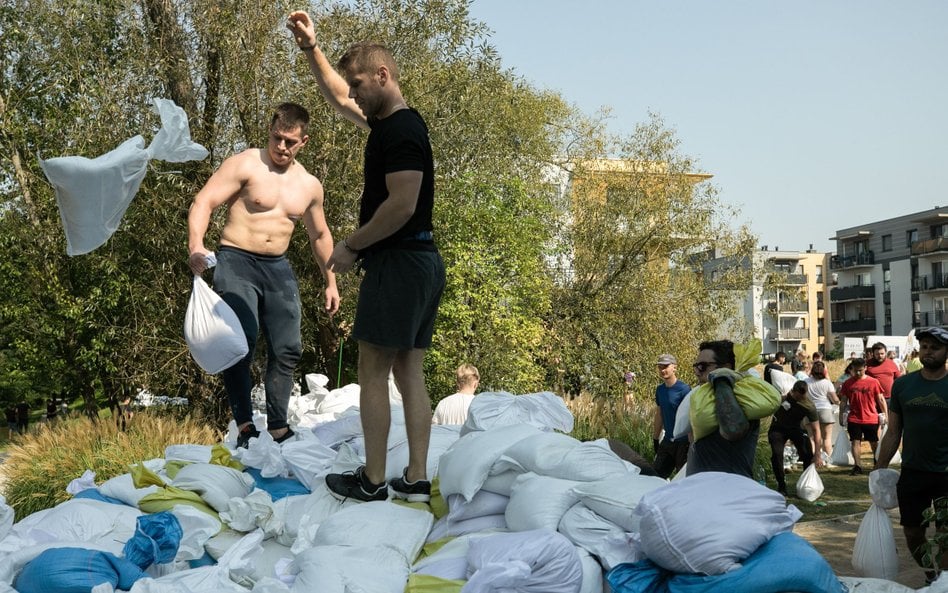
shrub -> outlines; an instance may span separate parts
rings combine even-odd
[[[138,412],[130,422],[125,432],[120,431],[112,421],[71,418],[41,425],[35,430],[16,438],[7,449],[8,457],[0,468],[4,480],[2,491],[9,505],[15,509],[17,520],[38,511],[52,507],[72,497],[65,491],[69,483],[89,469],[95,472],[97,483],[127,472],[133,463],[163,456],[166,446],[174,444],[213,444],[221,442],[222,434],[215,428],[190,417],[174,418],[149,412]]]
[[[574,428],[571,435],[580,440],[592,440],[602,438],[612,438],[623,442],[647,458],[652,458],[652,448],[651,431],[654,406],[651,401],[644,401],[638,398],[615,399],[609,398],[596,398],[585,393],[566,402],[574,417]]]

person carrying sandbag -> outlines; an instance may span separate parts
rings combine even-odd
[[[754,461],[761,419],[774,413],[779,406],[781,397],[777,389],[759,377],[744,373],[754,366],[761,356],[761,342],[756,339],[745,345],[736,345],[728,340],[702,342],[699,346],[699,354],[693,366],[700,386],[692,392],[689,412],[694,439],[687,468],[688,475],[708,471],[733,473],[753,479]]]

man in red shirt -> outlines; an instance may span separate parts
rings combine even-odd
[[[840,394],[842,405],[847,406],[849,411],[847,428],[851,441],[854,464],[850,475],[863,474],[860,460],[861,446],[864,439],[869,442],[875,460],[880,422],[885,423],[887,407],[883,388],[879,381],[866,375],[866,360],[858,358],[852,361],[851,377],[842,386]]]
[[[877,342],[871,348],[872,356],[867,362],[866,375],[879,381],[884,391],[884,398],[888,401],[891,396],[892,386],[895,379],[901,375],[901,371],[895,361],[887,357],[887,348],[885,344],[881,342]]]

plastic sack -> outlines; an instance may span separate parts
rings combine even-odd
[[[884,509],[891,509],[898,507],[897,486],[899,478],[899,473],[895,470],[886,468],[872,471],[869,475],[869,490],[873,503]]]
[[[218,294],[214,292],[200,276],[194,276],[193,289],[186,312],[184,334],[190,353],[199,366],[208,374],[216,374],[234,365],[247,355],[249,349],[245,335],[237,315]]]
[[[12,584],[18,593],[55,593],[79,591],[90,591],[95,587],[107,582],[115,589],[130,590],[136,581],[147,576],[140,568],[133,563],[107,552],[80,548],[53,548],[43,552],[24,566]]]
[[[160,512],[137,517],[135,535],[125,543],[124,552],[124,557],[144,570],[153,564],[165,564],[175,559],[183,534],[182,528],[176,516],[169,512]]]
[[[67,254],[73,256],[88,253],[105,243],[117,229],[125,212],[141,185],[150,159],[178,162],[204,159],[209,153],[204,147],[191,141],[186,112],[171,100],[155,98],[152,103],[162,122],[162,126],[147,149],[142,135],[133,136],[111,151],[94,159],[78,156],[68,156],[38,161],[54,189],[67,242]]]
[[[675,439],[680,439],[685,436],[691,431],[690,416],[690,406],[692,390],[683,398],[678,407],[673,431]]]
[[[734,394],[748,420],[762,419],[771,415],[776,411],[780,404],[781,397],[776,388],[762,379],[752,376],[745,376],[734,384]],[[691,404],[689,410],[691,424],[695,441],[712,433],[717,429],[718,423],[715,411],[715,398],[714,389],[711,383],[706,383],[691,391]]]
[[[799,497],[809,502],[813,502],[819,498],[824,491],[824,486],[816,467],[816,463],[811,463],[802,473],[796,484],[796,492]]]
[[[463,593],[487,593],[505,591],[516,591],[522,593],[575,593],[579,591],[583,578],[582,565],[576,548],[567,538],[556,532],[538,530],[515,533],[503,533],[471,541],[468,552],[468,566],[469,578]]]
[[[830,458],[831,465],[840,466],[853,465],[854,461],[851,451],[851,445],[846,427],[842,426],[837,423],[835,427],[836,435],[834,439],[833,449]]]
[[[788,394],[797,380],[796,377],[788,373],[775,369],[771,371],[771,382],[782,396],[784,396]]]
[[[855,571],[861,576],[891,580],[895,580],[899,570],[899,564],[893,530],[890,518],[884,509],[873,503],[862,520],[853,546],[852,565]]]
[[[557,430],[567,434],[573,430],[574,418],[561,397],[549,392],[543,392],[520,395],[514,395],[507,392],[486,392],[478,395],[472,402],[468,411],[468,417],[460,431],[461,437],[473,431],[482,431],[514,424],[528,424],[545,431]]]

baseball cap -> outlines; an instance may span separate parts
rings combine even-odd
[[[662,354],[658,357],[657,364],[662,365],[677,364],[677,359],[673,355],[665,353],[667,354]]]
[[[940,327],[930,327],[916,333],[916,338],[919,339],[923,337],[929,337],[942,344],[948,345],[948,330]]]

